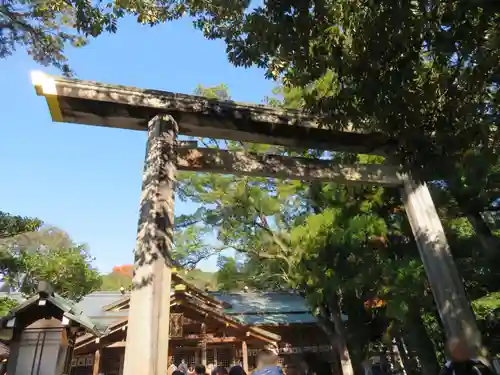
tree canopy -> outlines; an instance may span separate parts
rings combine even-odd
[[[241,267],[241,263],[237,261],[234,257],[223,256],[219,256],[217,264],[218,270],[216,274],[217,286],[217,290],[225,292],[229,292],[240,291],[245,287],[245,278],[246,274],[242,271]]]
[[[10,238],[24,233],[31,232],[38,230],[42,224],[42,221],[38,219],[13,215],[0,211],[0,240]]]
[[[439,371],[438,361],[443,355],[443,334],[429,285],[397,190],[379,187],[341,185],[337,184],[229,176],[224,175],[180,173],[179,178],[179,196],[199,204],[200,208],[193,214],[176,218],[177,226],[202,225],[213,230],[223,245],[245,255],[243,263],[227,257],[221,257],[217,276],[222,289],[237,291],[244,285],[257,289],[293,289],[308,300],[326,333],[330,336],[342,359],[345,374],[359,369],[368,351],[380,343],[387,343],[395,337],[404,339],[414,358],[418,358],[407,371],[422,371],[430,374]],[[446,183],[433,183],[431,189],[469,297],[474,300],[497,290],[500,285],[499,274],[491,262],[492,255],[482,250],[480,242],[466,214],[456,209],[456,203]],[[235,142],[219,142],[215,140],[201,140],[209,147],[250,149],[294,156],[328,158],[337,163],[382,163],[384,158],[362,155],[352,155],[314,150],[297,151],[263,145],[242,145]],[[307,97],[300,89],[281,87],[274,92],[282,96],[265,98],[270,105],[300,108],[306,104]],[[215,88],[202,90],[199,86],[198,94],[231,96]],[[340,320],[343,313],[350,317],[346,325]]]
[[[26,295],[31,295],[36,292],[37,285],[42,280],[51,283],[57,293],[72,300],[77,301],[90,292],[98,289],[101,284],[101,278],[98,272],[91,264],[93,259],[84,245],[74,243],[68,234],[54,227],[43,226],[39,219],[25,218],[2,213],[0,223],[0,230],[2,237],[0,244],[1,257],[0,266],[4,283]],[[8,305],[12,302],[5,301]]]
[[[0,3],[0,58],[5,58],[11,55],[19,48],[25,49],[34,60],[43,65],[50,65],[60,69],[64,74],[72,74],[71,67],[66,55],[67,46],[80,47],[85,46],[90,40],[99,36],[104,33],[114,33],[118,31],[120,19],[126,16],[135,17],[138,23],[152,26],[180,18],[185,15],[193,17],[195,23],[201,24],[205,18],[230,19],[241,14],[246,4],[238,2],[223,0],[213,0],[201,2],[191,0],[175,2],[169,1],[150,2],[141,0],[125,1],[108,1],[92,2],[77,0],[64,1],[56,0],[34,1],[8,0]]]
[[[410,169],[415,177],[428,181],[444,181],[453,200],[456,215],[465,215],[476,231],[486,251],[495,252],[500,244],[482,215],[482,211],[497,210],[499,166],[498,153],[500,137],[498,129],[500,62],[500,12],[496,2],[447,1],[439,3],[425,0],[395,3],[391,1],[302,1],[288,0],[279,2],[267,2],[230,19],[206,18],[199,26],[209,38],[221,39],[226,42],[228,57],[237,66],[256,65],[266,69],[268,77],[281,80],[289,90],[294,87],[303,109],[317,115],[331,128],[370,132],[380,132],[393,140],[392,159]]]
[[[2,2],[0,6],[0,58],[5,58],[14,53],[18,47],[24,48],[33,59],[43,65],[51,65],[57,67],[67,74],[71,72],[65,53],[65,47],[69,44],[75,47],[81,47],[87,43],[89,37],[99,36],[103,31],[115,32],[117,19],[124,14],[118,7],[114,7],[111,3],[105,4],[94,4],[83,1],[62,1],[58,0],[42,1],[22,1],[14,0]]]
[[[117,266],[113,267],[112,272],[102,275],[102,284],[99,290],[106,291],[118,291],[122,287],[128,290],[132,286],[133,265],[129,265]],[[208,289],[209,290],[216,290],[217,288],[216,276],[210,272],[205,272],[196,268],[191,268],[193,269],[180,270],[182,277],[195,286],[202,290]]]

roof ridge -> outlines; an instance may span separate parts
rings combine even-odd
[[[302,298],[303,298],[301,295],[294,291],[254,291],[242,292],[244,291],[238,292],[234,292],[214,291],[210,291],[206,293],[212,294],[229,295],[250,295],[254,294],[263,295],[271,295],[269,294],[275,295],[279,294],[284,295],[291,295],[298,296]]]
[[[86,295],[86,296],[95,295],[114,294],[117,294],[124,295],[118,290],[116,291],[94,291]],[[130,294],[130,292],[126,292],[125,294]]]

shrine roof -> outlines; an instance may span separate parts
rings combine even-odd
[[[203,294],[205,299],[213,299],[223,306],[225,314],[247,325],[275,325],[315,323],[316,319],[313,315],[305,299],[296,293],[288,292],[245,292],[237,293],[203,292],[198,289],[198,293]],[[115,323],[127,317],[129,311],[125,308],[120,310],[112,307],[125,307],[128,302],[129,293],[112,292],[92,292],[75,305],[94,321],[105,326]],[[23,301],[21,293],[0,293],[0,297],[9,297]],[[182,281],[181,276],[178,281]]]
[[[312,314],[305,300],[300,296],[296,294],[283,292],[269,293],[230,293],[208,292],[207,294],[219,301],[224,302],[231,307],[224,308],[224,312],[244,324],[251,325],[275,325],[296,324],[315,323],[316,319]],[[113,292],[94,292],[85,297],[78,305],[93,318],[104,324],[114,322],[127,316],[127,310],[115,311],[104,311],[109,302],[112,298]],[[118,292],[114,292],[114,299],[111,303],[119,301],[126,298]]]
[[[257,292],[227,293],[213,292],[209,294],[217,299],[225,302],[231,305],[231,308],[225,310],[226,313],[234,317],[245,324],[252,325],[275,325],[315,323],[317,319],[312,315],[311,311],[304,298],[297,294],[290,292],[265,292],[261,293]]]
[[[182,314],[190,319],[198,321],[203,321],[209,324],[225,323],[225,327],[229,327],[240,332],[246,333],[246,335],[268,343],[275,343],[281,340],[281,336],[274,333],[253,325],[248,325],[235,317],[224,312],[223,309],[214,309],[213,305],[209,305],[200,299],[199,295],[189,293],[184,289],[181,290],[173,290],[170,302],[171,304],[171,309],[176,307],[183,309]],[[111,322],[108,326],[101,339],[114,342],[113,336],[125,330],[129,320],[125,317],[117,321]],[[94,335],[88,334],[79,338],[76,345],[77,350],[97,344]],[[129,310],[121,310],[120,312],[127,314]],[[193,311],[198,318],[192,317]],[[121,303],[119,309],[124,307]],[[111,311],[104,311],[105,314]]]
[[[259,292],[237,293],[206,292],[208,296],[226,304],[225,313],[244,324],[253,325],[275,325],[294,324],[315,323],[316,319],[312,314],[304,298],[295,293],[277,292],[257,293]],[[129,315],[127,310],[115,311],[105,311],[106,307],[127,299],[128,294],[123,295],[119,291],[101,292],[92,292],[75,305],[94,321],[102,325],[108,325],[121,320]],[[0,297],[10,297],[22,301],[22,295],[18,293],[0,293]]]
[[[302,313],[287,313],[264,314],[256,315],[246,314],[230,315],[244,324],[249,325],[274,326],[273,325],[301,324],[312,323],[316,323],[317,319],[309,312]]]
[[[295,293],[289,292],[250,292],[232,293],[208,292],[211,296],[217,299],[228,303],[232,307],[226,311],[231,314],[250,313],[274,313],[297,312],[309,312],[310,309],[303,297]]]
[[[34,307],[40,309],[40,306],[44,306],[38,301],[44,300],[51,305],[57,308],[60,312],[61,316],[73,321],[86,330],[94,335],[99,336],[104,331],[106,327],[97,321],[92,319],[88,316],[75,304],[71,301],[55,293],[47,295],[36,294],[31,297],[26,299],[19,293],[13,294],[1,293],[0,297],[9,297],[18,300],[19,304],[10,310],[5,317],[0,318],[0,324],[14,318],[28,309],[32,309]]]
[[[128,311],[116,311],[103,313],[103,307],[123,297],[123,295],[119,292],[104,292],[100,291],[91,293],[83,298],[83,299],[74,305],[75,308],[99,326],[104,328],[110,324],[123,319],[128,315]],[[24,304],[27,300],[21,293],[17,292],[0,292],[0,298],[10,298],[15,300],[22,304]]]
[[[80,309],[86,312],[90,316],[98,316],[102,315],[103,310],[105,306],[115,303],[124,297],[120,292],[110,291],[100,291],[98,292],[93,292],[86,296],[77,304]]]

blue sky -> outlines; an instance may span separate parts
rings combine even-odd
[[[30,72],[37,69],[57,75],[55,70],[38,66],[20,49],[15,55],[0,61],[0,80],[2,87],[0,94],[2,122],[0,126],[0,210],[22,215],[39,217],[48,224],[55,225],[67,231],[75,241],[88,244],[91,253],[97,258],[95,264],[103,272],[109,271],[113,266],[131,263],[136,234],[141,178],[146,140],[145,133],[70,124],[52,123],[44,100],[36,96],[30,81]],[[235,68],[227,60],[223,42],[205,40],[187,19],[152,28],[139,25],[129,19],[121,23],[118,34],[101,36],[83,49],[69,50],[70,61],[79,78],[111,83],[191,94],[198,83],[207,86],[223,83],[228,84],[233,100],[260,103],[265,96],[270,94],[274,84],[264,79],[263,70]],[[197,208],[194,204],[176,201],[176,214],[191,212]],[[201,269],[215,270],[215,258],[201,263]]]

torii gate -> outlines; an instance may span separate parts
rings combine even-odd
[[[450,251],[445,234],[426,184],[414,181],[395,166],[383,165],[332,165],[330,161],[200,148],[191,142],[185,143],[176,141],[177,134],[303,148],[310,148],[368,154],[389,155],[397,141],[378,134],[360,134],[350,130],[334,131],[320,127],[316,118],[305,115],[299,111],[286,111],[255,105],[247,105],[167,92],[53,77],[37,72],[31,75],[37,94],[46,98],[53,121],[149,131],[143,179],[133,282],[125,356],[124,375],[165,375],[167,371],[171,277],[171,256],[174,222],[174,183],[177,170],[271,177],[275,178],[369,184],[400,187],[404,204],[447,336],[464,338],[479,355],[481,345],[481,337]]]

